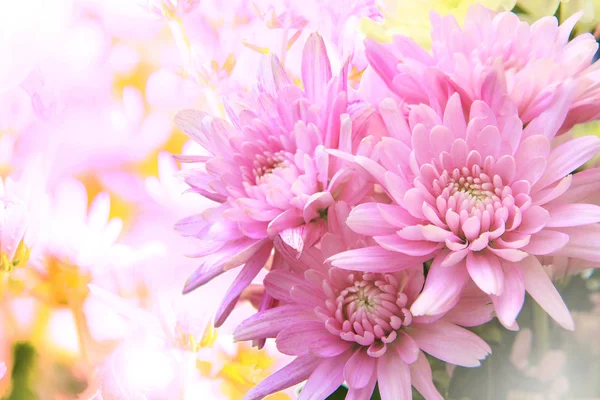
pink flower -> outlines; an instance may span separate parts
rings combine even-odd
[[[497,93],[506,93],[517,106],[520,117],[525,124],[538,116],[547,108],[558,85],[572,79],[575,87],[575,95],[560,132],[564,132],[576,124],[597,118],[600,114],[596,105],[600,92],[600,65],[591,63],[598,46],[594,37],[586,33],[569,42],[571,30],[582,14],[577,14],[567,20],[559,27],[555,17],[542,18],[531,26],[521,20],[512,12],[495,13],[481,6],[472,6],[462,29],[452,15],[442,17],[432,12],[432,55],[428,54],[409,38],[397,36],[392,44],[379,44],[373,41],[367,42],[367,54],[371,64],[390,89],[410,104],[422,103],[443,106],[443,102],[435,103],[439,96],[458,91],[465,96],[462,101],[486,100],[495,111],[500,111],[503,105]],[[499,73],[500,78],[496,83],[497,87],[485,87],[491,73]]]
[[[2,379],[6,373],[7,372],[7,368],[5,363],[4,362],[0,362],[0,379]]]
[[[492,316],[486,302],[458,304],[455,314],[436,318],[412,316],[410,307],[421,289],[424,279],[422,267],[398,272],[378,273],[347,271],[330,267],[323,259],[337,251],[363,245],[366,240],[347,229],[343,221],[348,217],[349,207],[346,203],[340,202],[328,209],[329,232],[323,238],[321,250],[314,248],[307,250],[298,258],[293,254],[287,258],[288,269],[273,270],[266,276],[264,285],[267,292],[280,302],[279,306],[259,313],[240,324],[234,333],[235,340],[275,338],[279,352],[298,357],[250,391],[244,399],[260,399],[267,395],[308,379],[299,398],[325,398],[346,381],[349,387],[348,399],[369,399],[377,382],[383,400],[411,399],[411,384],[427,399],[443,399],[432,382],[432,373],[424,352],[450,363],[470,367],[476,367],[491,351],[488,345],[473,333],[457,325],[459,323],[471,326],[487,322]]]
[[[480,289],[491,297],[499,320],[508,328],[516,328],[515,320],[522,306],[526,290],[562,327],[573,330],[573,320],[537,256],[554,255],[599,262],[600,207],[583,201],[598,189],[598,168],[570,175],[600,150],[600,139],[591,136],[570,140],[552,148],[551,141],[561,126],[570,105],[571,86],[559,86],[547,110],[534,119],[523,129],[518,116],[497,117],[486,103],[475,100],[469,110],[464,110],[458,93],[452,96],[441,114],[424,105],[413,107],[406,122],[395,104],[390,98],[381,104],[380,110],[391,136],[382,139],[375,149],[378,162],[357,155],[353,158],[385,189],[391,204],[369,202],[353,208],[347,223],[355,232],[372,236],[378,245],[342,253],[331,258],[334,266],[374,273],[398,271],[428,260],[433,260],[423,291],[410,309],[413,315],[435,315],[449,311],[460,298],[463,287],[471,278]]]
[[[325,232],[326,224],[322,217],[335,200],[360,200],[370,188],[356,180],[350,182],[352,171],[342,168],[342,161],[329,156],[326,149],[333,148],[349,152],[361,152],[359,145],[362,129],[371,112],[370,107],[360,103],[348,103],[346,92],[346,68],[342,70],[340,77],[333,77],[325,46],[320,36],[313,34],[305,45],[302,67],[304,90],[299,89],[286,74],[276,57],[271,57],[261,71],[258,86],[250,105],[225,103],[232,124],[198,111],[189,110],[179,113],[176,120],[180,127],[207,151],[205,155],[180,157],[181,161],[198,162],[200,167],[186,170],[185,179],[193,191],[216,202],[217,206],[179,222],[176,227],[183,235],[199,237],[204,242],[196,255],[203,258],[202,266],[188,279],[183,292],[189,292],[229,269],[245,264],[229,292],[217,317],[217,326],[222,323],[235,304],[242,291],[256,276],[270,257],[273,237],[280,235],[284,241],[300,252],[316,243]]]

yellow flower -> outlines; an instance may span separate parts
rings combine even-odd
[[[431,28],[429,17],[430,11],[434,11],[442,15],[453,14],[461,24],[470,5],[481,4],[493,10],[502,11],[510,10],[514,7],[516,0],[430,0],[397,1],[385,0],[386,6],[384,12],[384,22],[380,24],[368,19],[361,20],[361,28],[367,36],[383,42],[390,41],[393,35],[401,34],[409,37],[425,48],[429,48],[431,44],[430,32]]]
[[[522,12],[518,12],[521,19],[532,22],[545,16],[554,15],[558,12],[558,17],[562,22],[579,11],[583,11],[584,14],[575,28],[576,34],[593,31],[596,26],[600,23],[600,0],[518,0],[517,5]]]

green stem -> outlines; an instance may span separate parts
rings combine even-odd
[[[545,353],[550,349],[550,342],[549,319],[548,315],[536,302],[532,302],[533,310],[533,327],[534,337],[533,342],[534,354],[534,362],[536,363],[540,361]]]

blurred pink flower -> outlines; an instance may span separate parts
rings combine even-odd
[[[265,290],[281,303],[275,308],[258,313],[240,324],[234,333],[235,340],[275,338],[278,349],[283,353],[297,357],[294,361],[262,382],[248,393],[245,399],[260,399],[267,395],[308,379],[301,392],[301,398],[325,398],[346,381],[349,387],[348,399],[370,399],[377,382],[382,400],[411,399],[411,384],[427,399],[443,399],[432,382],[432,373],[424,352],[447,362],[467,367],[476,367],[491,351],[490,347],[473,333],[456,324],[460,323],[471,326],[487,322],[492,316],[484,299],[479,304],[457,305],[456,310],[463,308],[469,315],[459,321],[457,317],[461,313],[435,318],[414,316],[410,311],[411,306],[421,289],[424,281],[422,268],[414,268],[406,271],[383,273],[363,273],[332,268],[323,260],[338,251],[364,245],[365,240],[348,229],[344,223],[351,208],[347,204],[340,202],[328,209],[329,232],[323,238],[321,250],[314,248],[307,250],[299,258],[287,251],[289,268],[270,271],[265,280]]]
[[[557,255],[599,262],[600,206],[581,202],[597,189],[598,168],[570,175],[600,150],[600,139],[590,136],[570,140],[552,148],[551,141],[561,126],[570,104],[570,85],[558,87],[547,110],[534,119],[523,130],[521,121],[516,115],[496,116],[485,102],[475,101],[468,110],[463,109],[459,95],[453,94],[441,114],[424,105],[413,107],[406,122],[392,99],[385,100],[379,107],[391,137],[384,137],[376,147],[377,161],[356,155],[352,158],[370,174],[389,196],[392,204],[364,203],[353,209],[347,222],[353,231],[373,237],[378,245],[339,254],[330,259],[335,266],[375,273],[392,272],[412,267],[428,260],[433,260],[423,291],[411,308],[412,315],[436,315],[450,310],[459,299],[463,288],[470,278],[491,297],[499,320],[508,328],[516,328],[515,320],[522,306],[526,290],[562,327],[573,330],[573,320],[537,256]]]
[[[0,379],[2,379],[6,373],[7,372],[7,368],[5,363],[4,362],[0,362]]]
[[[544,391],[535,393],[528,392],[526,393],[516,390],[510,392],[518,398],[520,394],[532,400],[558,400],[569,394],[569,380],[563,375],[567,362],[567,355],[564,351],[558,350],[549,350],[543,354],[536,365],[531,365],[529,360],[531,353],[531,346],[534,339],[531,329],[525,328],[518,333],[515,338],[510,356],[511,363],[522,373],[526,376],[537,380],[543,384]]]
[[[272,238],[278,235],[299,252],[314,245],[326,231],[326,224],[323,218],[326,209],[337,200],[359,201],[370,188],[359,180],[351,181],[352,171],[343,167],[344,161],[329,157],[326,148],[336,148],[350,153],[362,151],[359,144],[372,111],[370,107],[361,103],[349,103],[346,94],[346,69],[342,70],[339,77],[333,77],[325,46],[320,36],[313,34],[306,43],[303,58],[303,91],[293,84],[275,56],[269,58],[261,71],[257,90],[249,106],[239,103],[225,105],[233,125],[198,111],[183,111],[175,118],[178,125],[207,151],[204,155],[179,157],[180,161],[200,163],[198,168],[184,170],[184,176],[192,191],[221,204],[183,220],[175,226],[183,235],[197,237],[204,243],[197,253],[204,263],[187,281],[184,292],[189,292],[229,269],[246,264],[229,292],[217,318],[218,326],[234,306],[241,292],[259,272],[271,255]]]
[[[564,82],[573,81],[575,92],[567,115],[560,128],[560,134],[576,124],[597,118],[600,114],[596,105],[600,94],[599,64],[591,64],[598,46],[594,37],[587,33],[569,41],[570,32],[582,14],[577,14],[567,20],[559,27],[555,17],[545,17],[530,26],[511,12],[495,13],[479,5],[470,8],[462,29],[452,15],[442,17],[432,12],[432,55],[428,54],[408,37],[396,36],[392,44],[380,44],[372,40],[367,42],[367,54],[371,64],[390,89],[410,104],[423,103],[443,107],[444,103],[435,103],[441,93],[460,91],[463,101],[492,98],[488,105],[498,112],[508,112],[503,107],[512,106],[501,101],[505,92],[516,105],[520,118],[527,123],[541,114],[551,103],[557,86]],[[496,87],[489,86],[490,73],[497,75]]]

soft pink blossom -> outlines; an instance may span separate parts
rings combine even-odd
[[[487,322],[491,317],[491,311],[485,301],[459,303],[454,314],[434,318],[414,316],[410,309],[424,282],[423,268],[414,268],[406,271],[377,273],[349,271],[332,267],[324,261],[330,254],[365,244],[365,239],[349,230],[343,221],[347,218],[350,208],[346,203],[340,202],[328,209],[329,232],[323,238],[321,249],[313,248],[306,251],[298,258],[292,249],[277,241],[286,255],[287,268],[272,270],[265,278],[265,288],[280,304],[276,307],[256,314],[241,324],[234,333],[236,340],[276,338],[276,345],[282,353],[298,357],[294,361],[262,382],[248,393],[245,399],[260,399],[269,394],[306,380],[299,399],[326,398],[345,381],[349,387],[348,399],[369,399],[377,382],[382,400],[411,399],[411,384],[427,399],[443,399],[432,382],[432,372],[424,352],[449,363],[470,367],[476,367],[492,351],[484,341],[458,324],[472,326]]]
[[[347,222],[353,231],[373,237],[377,245],[332,256],[333,265],[342,268],[381,273],[405,269],[428,260],[433,260],[423,292],[411,307],[412,315],[436,315],[450,310],[459,300],[464,287],[471,278],[492,300],[499,320],[508,328],[516,328],[515,320],[522,306],[526,290],[562,327],[573,330],[573,320],[559,294],[552,284],[537,256],[554,255],[599,262],[600,207],[582,201],[596,191],[600,169],[571,174],[600,150],[600,139],[590,136],[570,140],[553,147],[552,140],[561,126],[570,104],[571,85],[563,85],[557,89],[547,110],[534,119],[523,130],[521,121],[516,115],[496,116],[485,102],[475,100],[469,109],[464,109],[458,94],[453,95],[440,113],[425,105],[413,107],[406,121],[393,100],[388,99],[381,103],[380,112],[389,130],[390,137],[384,137],[375,149],[376,160],[358,156],[350,157],[381,185],[389,197],[390,204],[367,202],[353,209]]]
[[[507,112],[502,108],[513,105],[503,103],[501,94],[505,92],[516,105],[520,117],[525,124],[538,116],[550,105],[557,86],[564,82],[573,81],[575,92],[566,117],[561,126],[560,132],[564,132],[575,124],[595,119],[600,115],[596,105],[600,94],[600,64],[591,64],[598,46],[594,37],[588,33],[581,35],[569,42],[569,36],[581,13],[572,16],[559,27],[555,17],[544,17],[532,25],[522,21],[512,12],[495,13],[482,6],[471,6],[462,29],[452,15],[442,17],[432,12],[432,54],[428,53],[407,37],[397,36],[391,44],[379,44],[372,40],[367,43],[367,55],[371,64],[389,88],[410,104],[426,103],[435,108],[444,106],[443,98],[455,91],[460,91],[464,103],[484,98],[496,112]],[[497,76],[494,87],[489,86],[490,74]]]
[[[258,86],[249,105],[225,103],[231,123],[194,110],[182,111],[176,118],[178,125],[207,151],[203,155],[178,157],[181,161],[198,163],[197,167],[185,169],[184,176],[192,191],[216,202],[217,206],[178,222],[177,228],[183,235],[197,237],[203,241],[196,255],[203,258],[201,267],[188,279],[184,291],[188,292],[230,269],[245,264],[229,292],[217,318],[217,324],[222,323],[244,289],[257,275],[271,255],[272,239],[278,236],[300,252],[314,245],[326,231],[325,212],[336,200],[359,201],[370,189],[362,180],[352,179],[352,171],[343,167],[344,161],[328,155],[327,149],[332,148],[354,153],[361,152],[360,139],[372,111],[370,107],[360,103],[350,103],[347,98],[346,69],[342,69],[338,78],[333,76],[324,43],[319,35],[313,34],[305,45],[302,65],[304,90],[297,87],[287,75],[276,57],[268,57],[260,73]]]
[[[6,373],[7,372],[7,368],[5,363],[4,362],[0,362],[0,379],[2,379]]]

